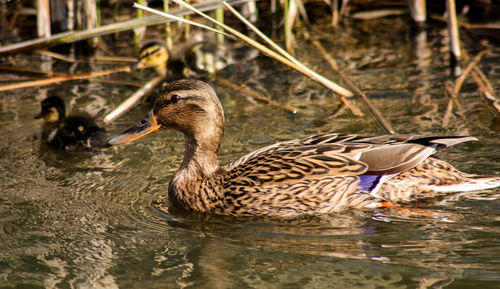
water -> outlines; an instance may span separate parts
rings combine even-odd
[[[237,219],[202,215],[181,211],[164,202],[168,181],[181,160],[183,141],[179,133],[167,131],[152,135],[132,144],[112,148],[97,154],[76,150],[68,152],[55,151],[40,144],[40,122],[32,117],[39,112],[39,101],[49,94],[60,93],[72,104],[74,111],[83,110],[101,117],[134,91],[130,86],[94,81],[16,90],[2,93],[0,99],[0,181],[0,288],[480,288],[500,288],[500,190],[471,194],[460,194],[418,206],[440,212],[440,217],[433,218],[407,215],[394,211],[347,212],[330,216],[289,219]],[[377,21],[357,22],[335,32],[326,27],[316,29],[313,34],[333,53],[349,75],[368,92],[373,102],[401,133],[442,134],[464,134],[477,136],[481,142],[463,144],[442,152],[440,156],[466,172],[500,175],[499,133],[490,129],[491,117],[482,105],[477,88],[468,80],[461,94],[466,120],[454,113],[447,128],[441,125],[447,102],[443,84],[449,74],[445,27],[429,28],[423,42],[408,34],[405,19],[392,18]],[[227,125],[221,151],[221,162],[226,163],[264,145],[309,134],[333,131],[347,133],[380,134],[384,131],[368,116],[357,118],[344,109],[337,110],[338,100],[320,86],[262,57],[243,70],[231,73],[231,79],[300,109],[298,116],[257,102],[213,82],[225,109]],[[69,65],[31,54],[15,55],[16,65],[65,71],[79,69],[78,64]],[[339,79],[315,53],[313,47],[306,43],[298,47],[297,56],[334,81]],[[480,68],[488,75],[497,93],[500,87],[500,57],[495,49],[481,63]],[[148,108],[143,104],[107,127],[114,134],[138,121]],[[138,74],[114,76],[109,78],[138,81],[153,75],[145,71]],[[465,37],[464,42],[467,50],[475,53],[481,49],[477,41]],[[104,69],[110,66],[94,64],[91,69]]]

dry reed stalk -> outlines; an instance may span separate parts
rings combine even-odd
[[[190,39],[189,38],[191,28],[189,24],[187,25],[185,25],[184,34],[186,40]],[[187,21],[190,21],[190,15],[187,15],[183,18]],[[189,1],[191,0],[186,0],[187,3],[191,2]],[[190,22],[186,22],[184,23],[188,23]]]
[[[323,56],[324,58],[334,70],[338,72],[339,70],[338,66],[337,66],[336,62],[331,55],[327,52],[323,46],[319,41],[310,38],[308,33],[306,32],[304,33],[307,35],[306,38],[309,38],[318,50]],[[344,97],[342,95],[340,98],[343,104],[350,109],[353,114],[357,116],[364,116],[364,114],[355,106]]]
[[[287,53],[288,58],[279,54],[265,46],[230,27],[222,23],[218,23],[212,18],[186,3],[178,0],[173,1],[186,6],[205,18],[214,23],[220,26],[234,35],[225,34],[225,36],[233,38],[237,37],[237,38],[267,55],[298,71],[303,74],[322,84],[336,93],[345,96],[349,97],[353,95],[350,91],[329,80],[308,68]],[[168,14],[136,4],[134,4],[134,7],[146,10],[155,14],[174,19],[175,16]],[[199,26],[213,31],[219,33],[218,31],[198,23],[194,22]],[[225,2],[223,3],[233,11],[234,9]],[[252,25],[254,31],[261,32]],[[178,21],[185,21],[181,17]],[[244,18],[240,14],[240,17]],[[274,45],[278,46],[273,42]],[[273,41],[269,39],[269,41]]]
[[[339,20],[347,14],[348,10],[348,4],[349,0],[342,0],[342,1],[339,13]]]
[[[455,93],[454,94],[458,95],[463,84],[466,78],[472,70],[474,66],[478,63],[488,50],[487,49],[478,53],[469,63],[460,76],[456,79],[453,91]]]
[[[181,17],[178,17],[169,13],[165,13],[136,3],[134,3],[134,7],[137,8],[141,9],[146,11],[163,17],[182,22],[187,23],[191,25],[203,28],[211,31],[217,33],[222,34],[226,36],[235,39],[232,36],[224,32],[205,25],[200,23],[195,22]]]
[[[222,6],[221,8],[219,8],[215,9],[215,19],[220,22],[223,23],[224,23],[224,10]],[[216,40],[218,45],[223,45],[224,41],[224,37],[223,34],[217,33],[216,36]],[[224,30],[220,27],[216,27],[219,31],[223,31]]]
[[[250,0],[247,5],[247,9],[249,17],[249,20],[254,23],[258,20],[259,15],[258,14],[258,10],[256,2],[256,0]],[[271,9],[272,11],[272,8]]]
[[[37,5],[36,4],[37,12],[37,34],[39,38],[46,38],[51,36],[50,15],[50,7],[49,0],[38,0],[36,1]]]
[[[454,104],[457,109],[457,114],[465,121],[467,120],[457,94],[456,94],[454,90],[454,86],[453,82],[449,81],[445,81],[445,91],[449,98],[447,108],[443,117],[442,127],[447,127],[453,110],[453,106]]]
[[[483,83],[483,81],[477,73],[474,73],[474,69],[471,74],[473,78],[478,86],[481,92],[481,94],[486,102],[486,109],[492,114],[498,116],[496,117],[500,117],[500,102],[493,92],[488,89],[487,85]]]
[[[84,5],[85,17],[85,29],[88,30],[92,30],[100,26],[99,19],[99,12],[98,1],[92,0],[84,0],[83,5]],[[97,46],[99,39],[98,37],[92,37],[89,39],[89,43],[93,46]]]
[[[448,21],[448,27],[450,42],[450,52],[453,57],[458,61],[461,57],[461,50],[459,37],[459,33],[457,17],[456,13],[455,0],[446,0],[446,4]]]
[[[336,27],[338,25],[339,19],[338,2],[338,0],[331,0],[330,3],[331,8],[332,12],[332,19],[331,24],[332,22],[332,26]]]
[[[129,63],[135,63],[137,62],[137,58],[130,57],[112,56],[96,56],[95,58],[94,56],[95,61],[102,62],[112,62],[114,63],[119,62],[124,63],[122,62]]]
[[[370,112],[374,117],[388,133],[392,134],[396,133],[390,124],[383,116],[380,112],[373,104],[370,100],[352,80],[340,70],[334,58],[329,54],[321,43],[317,39],[312,39],[307,31],[305,33],[306,36],[313,44],[323,56],[332,68],[333,70],[337,72],[346,83],[349,88],[353,90],[355,95],[364,103]],[[344,104],[349,104],[346,99]]]
[[[138,88],[143,86],[143,84],[141,83],[129,81],[124,81],[109,79],[97,78],[92,80],[95,82],[98,82],[117,85],[122,85],[134,87]]]
[[[471,74],[475,80],[477,84],[482,91],[486,92],[492,96],[496,98],[494,90],[489,80],[486,76],[480,69],[477,65],[474,65]],[[463,57],[465,61],[469,61],[469,56],[466,51],[464,51],[463,56]]]
[[[113,51],[110,50],[106,44],[101,41],[97,43],[97,48],[98,48],[103,52],[108,55],[113,55]]]
[[[284,0],[283,2],[284,21],[285,43],[285,47],[287,52],[293,55],[294,53],[294,47],[293,43],[294,41],[294,37],[292,31],[293,26],[297,13],[297,6],[295,0]]]
[[[101,26],[92,30],[76,31],[71,31],[55,34],[48,38],[40,38],[24,41],[10,45],[0,46],[0,55],[11,54],[36,48],[52,46],[65,43],[69,43],[90,38],[128,30],[144,26],[156,25],[171,21],[162,17],[153,15],[137,19],[132,19],[116,23]],[[217,1],[208,1],[194,5],[202,11],[212,10],[221,6],[221,1],[215,0]],[[174,9],[170,11],[170,15],[178,15],[180,16],[194,13],[185,9]],[[230,3],[243,3],[248,2],[245,0],[235,0]]]
[[[140,45],[145,35],[146,29],[146,27],[139,27],[133,30],[134,34],[134,44],[136,51],[139,51]],[[141,10],[137,10],[137,15],[135,16],[139,19],[143,17],[143,11]],[[138,0],[138,2],[139,4],[147,6],[147,0]]]
[[[15,5],[17,6],[13,9],[14,11],[12,14],[11,18],[9,21],[8,25],[8,29],[10,30],[14,29],[17,22],[18,16],[19,16],[19,12],[21,9],[22,5],[21,1],[18,1]]]
[[[472,24],[461,20],[457,22],[459,26],[469,29],[500,29],[500,24],[496,23],[483,23],[485,24],[476,23]],[[430,13],[429,18],[443,22],[447,22],[447,19],[444,19],[442,15],[431,14]]]
[[[69,74],[57,76],[51,78],[43,79],[38,80],[12,84],[3,86],[0,86],[0,91],[4,91],[22,88],[37,86],[43,86],[50,85],[56,83],[73,80],[82,80],[91,78],[96,77],[103,76],[119,72],[129,72],[131,67],[127,66],[116,69],[112,70],[108,70],[96,72],[86,73],[73,74]]]
[[[166,24],[165,22],[165,44],[166,46],[168,51],[172,51],[173,46],[171,25],[168,21]],[[169,6],[169,0],[163,0],[163,8],[164,12],[169,12],[170,7]]]
[[[29,81],[37,79],[40,79],[37,77],[31,77],[25,76],[21,76],[19,77],[0,77],[0,82],[8,82],[25,81]]]
[[[245,24],[268,44],[280,54],[278,54],[243,34],[227,26],[221,26],[225,29],[229,31],[239,38],[255,48],[296,70],[309,77],[315,81],[320,83],[339,95],[346,97],[351,97],[353,93],[339,85],[310,69],[287,52],[284,50],[268,37],[242,16],[231,6],[227,2],[223,2],[226,7]],[[181,0],[173,0],[177,2]]]
[[[456,94],[454,90],[454,83],[449,80],[445,82],[445,87],[448,92],[450,97],[454,104],[457,109],[457,113],[465,120],[466,118],[463,112],[463,107],[461,103],[459,97],[458,99],[458,94]]]
[[[48,56],[52,58],[61,60],[66,62],[73,63],[82,63],[86,61],[71,58],[61,54],[52,52],[50,51],[38,49],[37,48],[34,52],[41,55]]]
[[[92,58],[92,61],[93,60],[100,63],[118,63],[116,62],[122,63],[124,62],[129,63],[133,63],[137,62],[137,58],[126,57],[112,56],[97,56]],[[86,63],[91,61],[85,60],[80,60],[68,57],[64,55],[45,50],[37,49],[33,52],[43,55],[47,56],[67,62],[74,63]]]
[[[479,68],[475,65],[471,71],[471,75],[474,80],[478,86],[484,101],[486,108],[491,114],[497,116],[495,117],[500,117],[500,100],[496,96],[493,88],[489,80]],[[464,50],[463,57],[465,61],[469,60],[469,56],[467,54]]]
[[[257,100],[259,100],[265,102],[270,105],[277,107],[286,111],[294,114],[298,112],[295,108],[288,106],[273,100],[263,96],[252,90],[245,85],[237,85],[233,83],[226,79],[218,77],[216,80],[216,82],[222,85],[226,86],[243,93]]]
[[[142,98],[150,94],[153,89],[163,80],[163,76],[157,76],[145,84],[131,96],[123,102],[116,108],[105,116],[103,120],[104,123],[107,124],[116,119],[132,107],[136,103]]]
[[[480,80],[478,83],[480,87],[484,88],[484,90],[489,92],[490,94],[495,95],[494,90],[489,80],[481,70],[476,66],[474,66],[473,69],[472,74],[473,76],[477,76]]]
[[[44,74],[49,76],[58,75],[62,75],[62,74],[51,71],[38,70],[23,68],[14,66],[10,66],[0,65],[0,70],[14,71],[19,72],[27,73]]]
[[[448,102],[446,110],[444,116],[443,115],[442,127],[446,127],[448,126],[452,111],[453,107],[453,100],[450,98]]]
[[[424,0],[409,0],[408,3],[410,13],[414,22],[420,25],[423,25],[426,21],[427,16],[426,13],[426,1]]]

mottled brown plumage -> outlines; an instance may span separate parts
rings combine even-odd
[[[214,90],[205,82],[193,80],[181,80],[170,83],[163,88],[147,119],[109,141],[113,145],[127,142],[164,128],[176,129],[182,132],[186,139],[186,148],[183,162],[171,180],[168,191],[171,203],[185,209],[217,214],[239,216],[265,215],[290,216],[301,214],[323,214],[336,212],[350,208],[364,209],[383,206],[385,202],[405,202],[454,191],[485,189],[500,186],[500,178],[469,175],[458,171],[448,164],[431,156],[438,149],[466,141],[475,140],[474,137],[451,136],[447,137],[433,137],[413,135],[390,135],[371,137],[336,134],[322,134],[274,144],[255,151],[226,166],[219,167],[217,156],[223,133],[224,121],[223,110]]]

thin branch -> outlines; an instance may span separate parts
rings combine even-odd
[[[352,80],[340,70],[334,58],[329,54],[321,43],[317,40],[311,38],[307,31],[304,31],[307,38],[312,41],[313,44],[319,51],[327,61],[332,68],[332,69],[336,71],[346,83],[350,89],[352,89],[357,97],[364,103],[370,112],[388,133],[392,134],[396,133],[390,124],[383,116],[378,109],[374,106],[370,100]]]
[[[70,74],[62,75],[50,78],[24,82],[6,85],[4,86],[0,86],[0,91],[4,91],[22,88],[37,86],[43,86],[50,85],[56,83],[73,80],[80,80],[87,79],[95,77],[103,76],[119,72],[129,72],[131,67],[127,66],[116,69],[88,73]]]
[[[194,22],[181,17],[177,17],[177,16],[162,12],[134,2],[133,6],[134,8],[138,8],[149,12],[169,19],[172,20],[180,21],[188,24],[206,29],[216,33],[221,34],[228,37],[232,37],[224,32],[205,25],[200,23]]]
[[[123,102],[116,108],[105,116],[103,120],[105,124],[109,123],[116,119],[128,110],[143,97],[149,95],[154,88],[163,80],[163,76],[157,76],[145,84],[131,96]]]
[[[457,96],[460,92],[460,90],[465,80],[468,75],[485,54],[488,50],[486,49],[476,55],[472,60],[467,66],[459,77],[456,79],[453,91]]]
[[[4,70],[20,72],[27,73],[41,74],[45,74],[50,76],[57,75],[62,75],[53,71],[37,70],[25,68],[18,67],[14,66],[0,65],[0,70]]]

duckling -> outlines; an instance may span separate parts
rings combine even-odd
[[[143,45],[140,50],[138,62],[132,66],[132,69],[153,68],[160,76],[165,77],[169,74],[169,80],[176,80],[185,77],[204,77],[213,75],[227,66],[232,64],[239,63],[255,58],[258,54],[257,50],[246,47],[241,47],[229,50],[227,45],[219,45],[211,41],[197,41],[187,46],[183,51],[174,53],[169,52],[166,46],[161,41],[153,40]]]
[[[431,156],[439,149],[478,139],[468,136],[384,135],[371,137],[333,133],[315,135],[278,143],[256,150],[225,166],[219,166],[217,157],[224,129],[224,115],[222,106],[213,88],[204,82],[193,79],[174,81],[163,88],[146,118],[133,127],[116,136],[108,142],[112,145],[123,144],[163,129],[176,129],[184,134],[186,144],[183,162],[172,178],[168,188],[169,199],[172,204],[184,209],[208,213],[235,216],[293,216],[307,214],[329,214],[348,209],[370,209],[382,207],[393,207],[395,203],[403,203],[457,191],[483,190],[500,186],[500,177],[487,177],[468,174],[459,171],[446,162]]]
[[[232,62],[225,45],[217,45],[217,43],[209,41],[200,41],[192,44],[187,48],[184,57],[187,69],[185,73],[187,76],[192,75],[212,75],[223,69]]]
[[[247,46],[235,47],[229,43],[219,44],[213,41],[199,41],[190,45],[186,50],[184,58],[186,65],[185,76],[191,76],[195,75],[202,76],[209,76],[217,73],[230,65],[236,65],[244,63],[257,57],[259,53],[256,49]]]
[[[58,96],[49,96],[41,102],[41,112],[34,118],[43,118],[44,124],[42,135],[43,141],[54,148],[68,150],[76,145],[80,145],[87,149],[98,147],[104,147],[108,146],[107,142],[108,138],[105,129],[99,127],[91,117],[83,115],[79,115],[67,116],[66,106],[64,100]]]
[[[160,76],[165,77],[167,76],[167,63],[170,58],[170,54],[166,47],[163,43],[159,41],[155,40],[148,42],[142,46],[139,52],[139,59],[132,67],[133,70],[147,68],[152,67]]]

